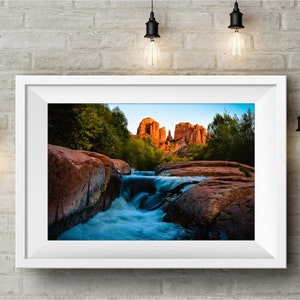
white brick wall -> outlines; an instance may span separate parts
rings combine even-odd
[[[100,54],[96,52],[92,53],[80,52],[72,52],[72,54],[68,53],[65,49],[65,51],[44,51],[33,54],[33,68],[40,70],[54,70],[58,71],[71,70],[88,70],[99,69],[101,62],[101,58]]]
[[[147,42],[143,37],[145,29],[144,23],[148,20],[150,0],[0,0],[0,299],[286,299],[300,299],[300,147],[300,133],[295,131],[300,110],[300,0],[239,0],[240,9],[244,14],[245,29],[241,31],[245,45],[242,57],[237,60],[231,56],[230,41],[232,33],[227,27],[234,0],[154,0],[156,20],[160,23],[160,43],[162,62],[153,69],[144,62],[144,49]],[[207,75],[249,74],[253,75],[268,74],[282,74],[288,77],[288,270],[14,270],[14,188],[14,152],[15,148],[14,127],[14,76],[18,74],[79,74],[83,75],[110,74],[152,74]]]

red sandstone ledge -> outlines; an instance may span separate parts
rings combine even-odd
[[[48,235],[50,239],[55,239],[59,234],[77,224],[87,220],[98,212],[108,209],[115,198],[119,196],[120,175],[130,172],[129,166],[126,162],[119,160],[114,160],[102,154],[94,152],[74,150],[59,146],[52,145],[48,145],[48,222],[49,230]]]
[[[222,176],[240,176],[244,177],[246,175],[240,170],[240,166],[246,168],[251,174],[251,178],[254,178],[254,168],[250,166],[230,161],[192,161],[190,162],[183,162],[167,163],[161,164],[157,167],[155,171],[156,175],[175,176],[215,176],[219,177]]]
[[[246,165],[240,164],[236,162],[222,161],[193,161],[191,162],[165,163],[158,166],[156,169],[156,175],[173,176],[206,176],[210,178],[195,185],[186,192],[181,195],[179,199],[168,207],[164,220],[170,222],[178,223],[185,227],[194,229],[194,239],[216,239],[245,240],[254,240],[254,168]],[[240,170],[241,165],[249,171],[247,175]]]

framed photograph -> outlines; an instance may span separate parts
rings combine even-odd
[[[23,268],[286,268],[286,76],[16,76],[16,267]]]

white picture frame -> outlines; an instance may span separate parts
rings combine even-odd
[[[286,76],[281,76],[16,76],[16,267],[21,268],[286,268]],[[47,103],[127,103],[131,102],[160,103],[182,103],[183,100],[193,103],[255,103],[255,241],[249,241],[50,241],[47,237]]]

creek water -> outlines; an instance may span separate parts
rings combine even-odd
[[[198,182],[207,179],[204,177],[181,177],[155,176],[154,172],[148,171],[141,172],[133,171],[131,175],[126,176],[122,176],[120,196],[114,200],[110,208],[106,211],[100,212],[86,222],[75,226],[61,234],[58,238],[60,240],[174,240],[189,239],[189,234],[187,230],[180,226],[173,223],[164,222],[163,218],[165,214],[163,208],[169,203],[176,200],[182,193],[186,191]]]

